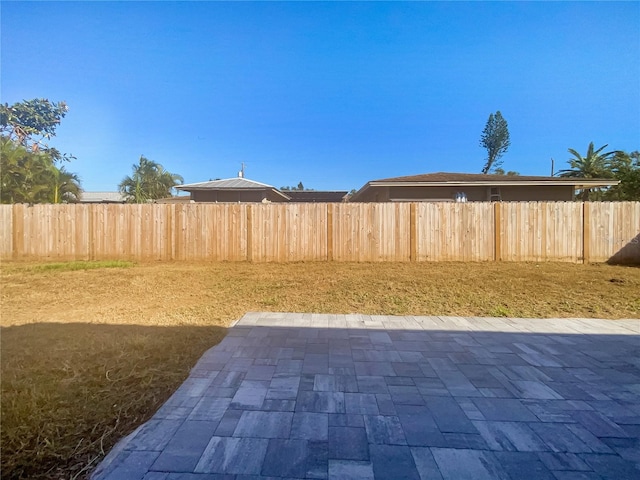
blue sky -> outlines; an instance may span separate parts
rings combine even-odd
[[[313,189],[359,189],[367,180],[438,171],[480,172],[486,154],[478,142],[489,114],[499,109],[510,125],[511,147],[503,158],[505,169],[532,175],[549,175],[552,156],[558,169],[566,166],[568,147],[585,153],[589,142],[629,151],[640,149],[640,3],[416,2],[313,3],[237,2],[1,2],[1,102],[8,103],[38,97],[66,101],[70,109],[51,145],[78,158],[66,167],[80,175],[85,191],[114,190],[142,154],[183,176],[188,183],[235,176],[244,161],[248,178],[277,186],[303,184]]]

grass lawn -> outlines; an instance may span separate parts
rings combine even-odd
[[[599,265],[487,263],[354,264],[328,263],[259,264],[239,263],[199,264],[135,264],[124,262],[75,262],[51,264],[3,263],[1,270],[1,415],[2,478],[84,478],[114,444],[150,416],[180,384],[200,355],[223,337],[229,324],[247,311],[277,311],[417,315],[640,318],[640,268]]]

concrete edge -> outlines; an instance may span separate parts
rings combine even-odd
[[[89,480],[99,480],[110,473],[111,467],[114,461],[119,457],[121,452],[124,451],[129,443],[137,434],[147,422],[144,422],[136,428],[133,432],[122,438],[113,446],[109,452],[100,462],[90,475]]]

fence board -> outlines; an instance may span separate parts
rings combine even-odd
[[[377,261],[410,261],[410,205],[406,203],[355,203],[353,204],[335,204],[333,212],[333,259],[340,261],[372,262]]]
[[[500,232],[501,236],[501,255],[503,260],[510,261],[558,261],[577,262],[582,259],[583,246],[582,241],[582,204],[578,202],[505,202],[500,204],[501,212]]]
[[[13,209],[12,205],[0,205],[0,258],[10,258],[13,253]]]
[[[247,204],[177,204],[175,205],[158,205],[165,208],[163,217],[157,220],[161,226],[158,230],[158,234],[166,229],[165,223],[171,228],[172,248],[168,248],[165,244],[170,240],[167,235],[161,247],[165,259],[171,250],[171,259],[184,260],[237,261],[246,259],[246,220]]]
[[[77,257],[86,258],[88,253],[86,238],[88,230],[88,224],[87,205],[35,205],[31,206],[23,205],[14,205],[12,209],[12,234],[7,236],[11,238],[11,247],[3,244],[2,251],[12,250],[12,257],[29,257],[59,259],[72,259]]]
[[[285,204],[281,205],[265,204],[254,204],[252,208],[252,234],[251,259],[256,262],[277,262],[327,260],[327,204]]]
[[[640,202],[609,203],[601,202],[587,202],[584,207],[589,209],[589,230],[588,234],[589,246],[589,261],[601,262],[610,260],[615,263],[640,263]]]
[[[587,261],[640,262],[640,202],[590,203],[569,202],[475,203],[416,203],[305,204],[178,204],[118,205],[0,205],[0,254],[1,258],[181,260],[280,262],[329,260],[348,261],[489,261],[495,258],[510,261],[557,261],[580,262],[585,254]]]
[[[469,203],[417,203],[417,260],[422,261],[483,261],[494,260],[494,238],[493,234],[494,216],[494,209],[492,204],[487,202]]]

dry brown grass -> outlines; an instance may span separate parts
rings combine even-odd
[[[119,438],[148,418],[181,382],[200,355],[224,336],[226,326],[247,311],[275,311],[419,315],[633,318],[640,317],[640,269],[599,265],[478,263],[364,264],[317,263],[271,264],[185,264],[97,265],[121,268],[86,268],[74,263],[45,269],[33,264],[13,263],[2,265],[2,478],[81,478]]]

